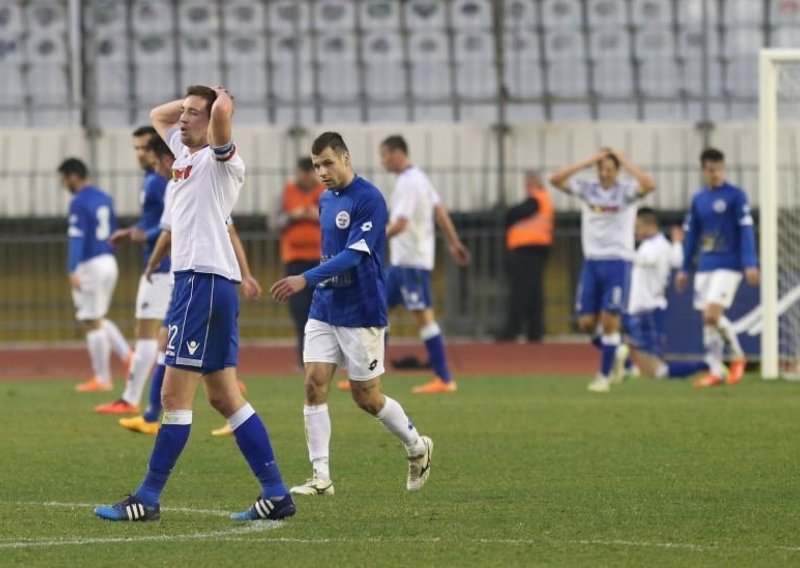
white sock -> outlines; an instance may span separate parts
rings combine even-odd
[[[87,343],[91,364],[95,377],[100,381],[106,384],[110,384],[111,380],[110,354],[111,349],[108,336],[104,329],[95,329],[86,334]]]
[[[243,424],[256,413],[251,404],[246,403],[239,409],[226,419],[230,428],[234,431]]]
[[[740,359],[744,357],[744,354],[737,336],[733,329],[730,321],[727,317],[723,316],[719,320],[717,329],[725,343],[730,348],[731,354],[735,359]]]
[[[157,355],[158,347],[158,342],[154,339],[140,339],[135,342],[134,353],[130,373],[121,399],[133,405],[139,405],[143,391]]]
[[[314,479],[330,480],[329,457],[329,447],[331,435],[331,422],[327,404],[315,405],[305,405],[303,410],[307,443]]]
[[[419,332],[420,337],[423,342],[433,338],[441,334],[441,329],[437,322],[434,321],[422,328]]]
[[[101,323],[102,324],[102,328],[108,336],[113,351],[118,358],[124,362],[127,360],[128,355],[130,352],[130,348],[124,336],[117,326],[110,319],[103,319]]]
[[[416,456],[425,453],[425,446],[421,439],[417,430],[411,422],[400,404],[396,401],[388,396],[384,396],[385,400],[383,408],[376,414],[376,418],[393,434],[401,440],[405,447],[409,456]]]
[[[707,353],[705,359],[709,365],[711,374],[716,376],[722,378],[724,374],[723,354],[724,346],[724,342],[717,328],[709,325],[704,325],[703,330],[703,342]]]
[[[661,361],[658,365],[655,371],[654,379],[665,379],[669,378],[669,368],[667,364]]]

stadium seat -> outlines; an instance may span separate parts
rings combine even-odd
[[[542,6],[543,25],[547,28],[557,28],[578,29],[582,24],[581,6],[579,0],[545,0]]]
[[[703,53],[703,40],[707,41],[707,47],[709,55],[713,57],[719,54],[719,34],[716,29],[711,31],[706,31],[697,26],[687,26],[680,30],[679,34],[678,51],[679,55],[684,58],[701,57]]]
[[[682,73],[684,89],[691,95],[699,96],[703,94],[703,60],[699,57],[693,58],[687,58],[684,62]],[[720,65],[710,65],[709,70],[710,76],[708,82],[709,93],[713,96],[718,96],[721,94],[722,78],[722,70]]]
[[[661,0],[633,0],[631,12],[632,20],[633,24],[638,27],[662,28],[672,26],[672,3]]]
[[[757,27],[748,26],[746,27],[728,27],[725,31],[723,53],[725,57],[731,57],[743,55],[754,54],[763,46],[763,32],[761,28]]]
[[[723,22],[727,25],[731,26],[750,25],[759,25],[763,22],[765,9],[763,2],[755,2],[752,0],[726,0],[723,4]]]
[[[174,26],[173,13],[170,0],[143,0],[133,4],[132,11],[133,28],[136,34],[145,34],[157,32],[167,33],[172,31]]]
[[[280,0],[278,1],[269,3],[269,28],[275,32],[284,33],[289,33],[296,29],[306,30],[310,27],[309,6],[307,2],[297,2],[293,0]]]
[[[634,51],[637,58],[644,59],[660,59],[674,57],[675,53],[673,35],[670,31],[658,28],[645,28],[637,31],[634,42]]]
[[[504,16],[506,29],[514,29],[522,27],[529,29],[534,29],[539,22],[536,3],[525,0],[507,0],[505,3],[505,9]]]
[[[265,12],[263,3],[257,0],[230,0],[222,3],[223,13],[223,28],[229,32],[242,32],[246,30],[263,30],[266,24],[265,17]]]
[[[707,14],[708,22],[719,22],[718,2],[712,1],[690,1],[688,2],[678,2],[678,23],[684,26],[701,26],[703,23],[703,3],[707,8]]]
[[[346,35],[338,33],[329,33],[317,37],[315,48],[317,60],[323,60],[327,55],[337,60],[337,66],[322,65],[318,67],[318,77],[319,93],[323,101],[352,101],[358,96],[359,88],[359,80],[356,53],[356,38],[352,35]]]
[[[771,25],[800,25],[800,0],[769,0],[769,17]]]
[[[38,32],[28,36],[26,40],[26,47],[25,51],[28,57],[28,60],[33,66],[41,63],[50,64],[66,64],[68,51],[66,43],[66,37],[62,34],[53,34]]]
[[[22,11],[19,5],[10,3],[3,3],[0,7],[0,36],[5,37],[14,36],[20,34],[24,31],[22,16]]]
[[[433,31],[412,33],[409,38],[409,51],[411,67],[411,84],[412,94],[423,99],[439,98],[444,99],[451,95],[450,67],[448,61],[448,50],[447,39],[442,33]]]
[[[400,3],[393,0],[372,0],[368,2],[360,2],[360,7],[359,22],[362,29],[367,30],[399,30],[400,25],[399,22]]]
[[[404,3],[404,16],[407,29],[413,33],[420,30],[439,29],[443,29],[446,25],[446,8],[445,4],[436,0],[410,0]]]
[[[3,105],[12,105],[23,106],[26,92],[22,70],[20,66],[13,63],[3,62],[0,62],[0,76],[4,77],[0,85],[0,98],[3,102]]]
[[[545,43],[546,56],[549,61],[560,62],[585,58],[584,45],[584,36],[578,30],[553,29],[546,32]]]
[[[388,60],[384,62],[372,61],[365,64],[365,78],[366,94],[368,98],[380,101],[401,101],[405,99],[406,87],[404,68],[402,61],[398,60]]]
[[[671,97],[677,95],[681,86],[681,77],[677,63],[674,58],[650,58],[641,61],[639,70],[640,76],[640,87],[644,95],[656,97]]]
[[[758,61],[756,53],[746,55],[740,55],[729,59],[725,75],[725,89],[735,96],[748,97],[754,97],[758,95]]]
[[[491,33],[484,31],[460,31],[455,35],[454,42],[454,56],[456,61],[489,61],[494,60],[495,53],[494,44],[494,39]]]
[[[604,29],[594,30],[590,33],[589,42],[589,58],[594,61],[601,61],[605,59],[627,60],[629,65],[631,52],[629,35],[626,31],[621,34],[619,29],[614,29],[606,28]]]
[[[177,96],[184,87],[178,87],[179,81],[174,75],[174,62],[176,55],[174,41],[170,34],[151,33],[137,36],[134,41],[133,56],[135,68],[135,81],[137,96],[141,106],[145,108]]]
[[[633,92],[632,67],[630,59],[609,58],[607,59],[602,59],[594,63],[593,68],[593,85],[594,91],[602,97],[621,97],[632,96]]]
[[[585,60],[581,59],[564,60],[555,65],[549,65],[547,72],[549,92],[556,96],[575,98],[586,98],[588,89],[587,80],[587,66]]]
[[[278,63],[293,63],[299,55],[300,63],[304,65],[309,63],[311,59],[311,43],[309,37],[302,37],[298,38],[293,34],[284,32],[281,34],[275,33],[270,35],[269,39],[270,43],[270,56],[272,61]]]
[[[505,81],[511,95],[515,97],[537,97],[542,95],[542,70],[540,59],[539,37],[534,33],[522,31],[509,31],[505,38],[507,57],[505,67]]]
[[[771,46],[775,47],[780,47],[785,48],[798,47],[798,37],[800,37],[800,24],[794,24],[790,25],[783,25],[775,27],[772,36]]]
[[[217,16],[217,9],[214,4],[201,0],[184,0],[178,4],[179,18],[179,27],[182,33],[190,33],[194,34],[205,33],[215,30],[219,28],[219,19]]]
[[[302,69],[297,69],[292,61],[287,62],[284,61],[273,63],[269,82],[271,90],[278,102],[284,104],[291,101],[295,101],[298,97],[295,93],[295,79],[296,73],[299,80],[299,97],[301,101],[309,101],[312,93],[312,79],[311,74]],[[287,108],[290,113],[293,109]]]
[[[36,0],[27,5],[25,9],[26,15],[26,21],[29,32],[35,34],[58,34],[67,32],[67,16],[65,7],[63,4],[50,1]]]
[[[97,32],[115,30],[120,33],[123,33],[126,27],[126,20],[127,14],[123,3],[107,1],[102,1],[94,2],[93,7],[93,11],[94,27]]]
[[[313,27],[318,30],[323,31],[349,31],[352,33],[355,27],[355,7],[354,3],[346,0],[320,0],[314,3],[313,10]]]
[[[496,96],[498,92],[497,85],[496,75],[492,72],[487,73],[487,68],[491,69],[492,63],[488,61],[473,60],[475,61],[462,61],[458,63],[456,73],[456,86],[459,96],[465,99],[485,99]]]
[[[616,28],[619,32],[626,33],[625,27],[629,21],[627,4],[625,0],[594,0],[591,2],[587,3],[588,11],[588,22],[590,27],[599,27]]]
[[[452,23],[454,28],[460,31],[468,29],[491,29],[492,25],[492,6],[490,0],[453,0],[451,5]]]

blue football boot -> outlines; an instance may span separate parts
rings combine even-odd
[[[291,496],[288,494],[278,500],[273,500],[263,497],[259,497],[253,505],[248,510],[241,512],[232,514],[231,519],[235,521],[279,520],[293,516],[297,512]]]
[[[146,507],[135,495],[129,495],[122,501],[110,506],[99,506],[94,509],[94,514],[100,518],[112,521],[156,521],[160,519],[160,507],[157,503],[154,507]]]

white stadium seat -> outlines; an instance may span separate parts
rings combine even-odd
[[[601,61],[609,58],[614,59],[622,59],[629,58],[631,53],[629,35],[627,31],[619,28],[615,29],[606,29],[594,31],[590,34],[589,43],[590,48],[589,53],[590,60]]]
[[[572,61],[561,61],[557,64],[549,65],[547,74],[549,91],[554,95],[564,97],[586,97],[588,92],[586,61],[581,59],[577,59]]]
[[[217,8],[215,4],[202,0],[196,0],[190,1],[184,0],[178,4],[179,22],[179,26],[181,33],[206,33],[219,28],[219,21]]]
[[[581,5],[579,0],[544,0],[542,5],[543,19],[544,26],[548,28],[567,28],[578,29],[582,23]]]
[[[660,58],[674,57],[675,53],[673,35],[667,30],[654,28],[652,29],[646,28],[638,31],[635,36],[634,49],[637,58],[645,59],[649,58],[662,59]]]
[[[512,29],[523,27],[530,29],[535,28],[539,20],[537,12],[537,3],[529,0],[506,0],[504,16],[506,27]]]
[[[375,30],[398,30],[400,20],[399,16],[401,3],[394,0],[367,0],[359,3],[359,21],[361,28],[368,31]]]
[[[588,13],[588,21],[590,27],[600,27],[621,28],[627,25],[629,20],[627,4],[625,0],[593,0],[587,3]]]
[[[65,6],[60,2],[40,0],[34,0],[27,5],[26,10],[26,20],[29,32],[36,34],[52,34],[65,33],[67,30],[67,16]]]
[[[632,67],[630,59],[617,59],[609,58],[597,61],[593,66],[593,84],[595,92],[601,96],[616,97],[632,96],[633,92]]]
[[[703,72],[704,68],[702,59],[699,56],[685,59],[683,69],[683,85],[687,92],[692,95],[699,96],[703,94]],[[710,95],[717,96],[721,94],[722,78],[721,65],[710,65],[708,71],[710,75],[708,81],[708,87]]]
[[[454,54],[456,61],[493,61],[495,57],[494,38],[490,32],[476,31],[461,31],[455,35],[454,42],[455,45]]]
[[[633,24],[637,26],[657,28],[663,28],[672,25],[672,3],[664,0],[633,0],[632,3],[631,15]]]
[[[292,0],[282,0],[269,3],[269,26],[274,32],[289,33],[296,29],[306,30],[310,27],[309,7],[307,2],[299,2]]]
[[[451,6],[452,20],[453,26],[456,30],[477,29],[491,29],[492,25],[492,6],[490,0],[453,0]]]
[[[228,0],[222,5],[223,13],[223,28],[230,33],[241,33],[245,31],[256,30],[263,30],[266,24],[265,17],[265,11],[263,3],[257,0]]]
[[[20,34],[25,31],[22,21],[22,11],[19,5],[10,3],[0,4],[0,36],[7,36]]]
[[[640,78],[640,86],[642,91],[646,96],[661,97],[676,97],[680,89],[682,80],[676,60],[673,58],[663,58],[661,59],[651,58],[642,61],[639,68]]]
[[[686,58],[701,57],[703,53],[703,42],[706,41],[709,55],[714,56],[719,55],[719,33],[715,30],[705,30],[697,26],[692,26],[680,29],[678,46],[680,56]]]
[[[725,24],[734,26],[739,25],[758,25],[763,21],[764,11],[764,3],[751,0],[726,0],[723,4],[723,20]]]
[[[727,57],[756,54],[764,44],[764,40],[763,31],[757,27],[747,26],[749,27],[729,27],[725,30],[724,39],[724,47],[722,53]]]
[[[450,67],[448,61],[448,45],[447,38],[441,33],[432,30],[421,32],[412,33],[409,38],[409,51],[411,67],[411,88],[413,96],[425,99],[448,97],[451,93],[450,76]]]
[[[748,55],[742,55],[732,58],[728,62],[725,77],[725,88],[735,96],[754,97],[758,95],[758,88],[759,84],[758,75],[758,61],[756,53]]]
[[[355,27],[355,7],[354,3],[347,0],[318,0],[314,3],[313,10],[313,25],[315,29],[322,31],[336,31],[340,33],[344,31],[350,31],[351,34]]]
[[[356,38],[352,35],[329,33],[316,37],[315,51],[317,60],[321,61],[328,57],[336,61],[336,65],[321,65],[318,69],[318,79],[321,96],[323,100],[346,101],[355,99],[358,95],[359,83],[356,52]]]
[[[769,13],[770,23],[774,25],[800,25],[800,0],[769,0]]]
[[[554,29],[547,32],[545,40],[546,52],[547,59],[551,61],[574,60],[585,58],[584,43],[584,36],[578,30],[564,30]]]
[[[173,13],[171,3],[167,0],[141,0],[132,5],[132,12],[133,28],[136,34],[147,34],[156,32],[169,33],[174,29],[174,24]]]
[[[446,4],[438,0],[410,0],[403,5],[405,10],[404,15],[407,28],[412,32],[419,30],[439,29],[443,29],[447,23],[445,15],[446,9]]]

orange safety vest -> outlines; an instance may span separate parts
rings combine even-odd
[[[292,223],[282,232],[280,244],[281,261],[285,264],[291,262],[300,260],[311,261],[318,261],[321,256],[321,236],[319,222],[310,220],[301,220]],[[326,188],[320,183],[313,191],[305,192],[300,189],[295,182],[291,181],[285,186],[282,203],[283,212],[287,213],[299,207],[306,208],[319,206],[320,197]]]
[[[530,217],[520,220],[509,228],[506,235],[506,246],[510,250],[525,246],[550,246],[553,241],[554,219],[554,212],[549,192],[543,188],[536,188],[528,192],[530,196],[537,200],[539,207],[537,213]]]

